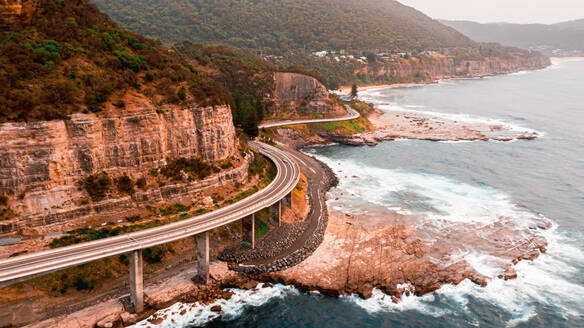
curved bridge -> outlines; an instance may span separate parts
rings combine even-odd
[[[284,121],[272,123],[265,123],[257,127],[261,128],[269,128],[285,126],[292,125],[305,124],[309,124],[322,123],[344,121],[351,120],[359,118],[361,114],[346,104],[345,108],[349,114],[343,117],[337,118],[310,119],[302,120],[294,120]]]
[[[251,146],[274,162],[278,173],[269,186],[246,198],[232,205],[198,216],[178,222],[158,227],[96,241],[50,250],[33,253],[0,261],[0,287],[5,286],[40,275],[108,257],[139,250],[192,236],[201,234],[213,229],[250,216],[261,209],[275,205],[280,206],[280,201],[291,193],[299,180],[300,174],[300,169],[293,159],[289,155],[278,148],[257,142],[250,142]],[[207,240],[208,245],[208,236],[204,236]]]
[[[291,208],[292,202],[291,193],[300,179],[300,169],[293,157],[281,149],[259,142],[250,141],[250,145],[272,161],[276,165],[277,175],[269,186],[246,198],[232,205],[198,216],[178,222],[154,228],[100,240],[44,251],[37,252],[12,258],[0,260],[0,288],[41,275],[124,253],[130,253],[130,296],[137,312],[143,311],[143,296],[142,249],[163,244],[196,235],[197,239],[198,278],[203,282],[207,283],[209,264],[209,242],[208,231],[242,219],[243,239],[249,246],[254,247],[254,213],[265,208],[270,209],[270,219],[274,218],[279,226],[282,202]],[[259,128],[264,128],[297,124],[318,123],[351,120],[359,117],[359,113],[347,106],[348,116],[340,118],[290,121],[263,125]]]

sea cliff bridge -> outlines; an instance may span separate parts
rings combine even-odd
[[[209,231],[242,219],[242,241],[251,247],[255,247],[254,224],[255,220],[254,213],[268,207],[270,220],[279,226],[281,215],[281,205],[292,208],[292,192],[300,178],[300,169],[295,157],[282,149],[259,142],[250,142],[250,145],[273,162],[277,170],[276,176],[269,186],[250,196],[236,203],[209,213],[167,225],[104,239],[50,250],[42,251],[7,259],[0,260],[0,288],[39,276],[101,259],[126,253],[130,253],[129,265],[130,297],[137,313],[143,311],[144,306],[142,250],[151,247],[193,236],[197,239],[197,279],[205,285],[209,278]],[[318,123],[351,120],[359,117],[359,113],[347,106],[348,115],[340,118],[289,121],[262,125],[260,128],[274,127],[297,124]]]

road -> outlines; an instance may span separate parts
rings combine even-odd
[[[311,188],[312,206],[316,206],[314,213],[320,214],[324,209],[323,199],[319,193],[322,178],[315,169],[318,164],[310,158],[298,152],[288,149],[284,150],[259,142],[250,142],[251,146],[259,150],[261,154],[272,160],[277,170],[277,175],[269,186],[250,196],[236,203],[209,213],[167,225],[109,238],[45,251],[37,252],[12,258],[0,260],[0,288],[41,275],[101,259],[178,240],[220,227],[241,219],[273,204],[280,200],[294,189],[300,178],[299,162],[303,167],[306,175],[317,188]],[[260,128],[264,128],[300,124],[320,123],[351,120],[360,117],[359,113],[346,105],[348,116],[337,118],[288,121],[261,125]],[[318,220],[311,220],[311,225],[318,223]],[[299,238],[298,245],[306,238]]]
[[[250,142],[251,146],[257,149],[264,155],[273,161],[277,170],[276,177],[269,186],[250,196],[236,203],[209,213],[189,219],[159,227],[96,241],[79,244],[61,248],[33,253],[0,261],[0,288],[5,286],[40,275],[104,258],[109,257],[174,241],[198,234],[239,220],[277,202],[293,190],[299,180],[300,170],[296,160],[285,152],[277,148],[258,142]]]
[[[259,128],[268,128],[286,126],[290,125],[307,124],[334,122],[352,120],[359,118],[360,114],[355,110],[346,104],[345,107],[349,115],[340,118],[316,119],[293,120],[270,123],[259,125]]]

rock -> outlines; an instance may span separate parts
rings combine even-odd
[[[123,312],[120,317],[121,317],[122,323],[126,326],[133,324],[135,324],[137,321],[137,314],[132,314],[127,312]]]
[[[213,201],[212,197],[208,196],[206,197],[202,200],[203,205],[206,207],[212,207],[214,205],[214,201]]]
[[[117,215],[121,211],[184,196],[193,190],[200,194],[200,187],[212,187],[230,182],[241,182],[247,179],[247,169],[235,179],[228,175],[215,178],[199,186],[171,185],[146,192],[138,192],[134,195],[106,201],[98,204],[78,205],[74,201],[88,196],[77,185],[78,181],[87,176],[101,171],[126,173],[131,176],[146,176],[151,168],[162,167],[168,158],[199,156],[205,160],[212,161],[224,159],[234,155],[236,148],[236,133],[232,122],[231,111],[228,106],[218,106],[199,108],[169,108],[160,114],[154,105],[147,102],[137,104],[135,109],[119,112],[107,111],[97,114],[74,113],[69,120],[7,123],[0,123],[0,157],[3,161],[0,171],[0,189],[11,190],[15,196],[25,191],[24,198],[11,196],[10,202],[21,216],[0,224],[0,232],[7,233],[27,228],[44,227],[52,224],[101,215]]]
[[[120,315],[116,314],[112,314],[104,318],[97,322],[96,326],[100,328],[112,328],[116,322],[120,320]]]
[[[222,311],[222,307],[220,305],[217,305],[213,306],[209,309],[213,312],[220,312]]]

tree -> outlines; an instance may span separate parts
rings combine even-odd
[[[358,95],[358,89],[356,84],[354,82],[351,89],[351,96],[352,98],[356,98]]]

